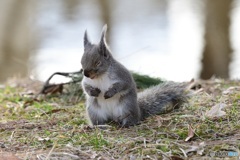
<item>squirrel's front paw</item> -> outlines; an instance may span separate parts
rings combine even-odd
[[[101,90],[97,88],[91,88],[90,91],[90,96],[98,97],[101,92]]]
[[[113,97],[116,93],[115,94],[115,90],[111,89],[109,89],[109,90],[105,92],[104,97],[106,99]]]

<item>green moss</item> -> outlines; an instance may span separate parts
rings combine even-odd
[[[165,154],[165,152],[169,152],[170,150],[169,146],[165,145],[158,145],[156,148],[164,152]]]
[[[175,130],[175,132],[181,139],[185,139],[188,135],[188,130],[186,129],[182,129],[178,128],[180,129]]]
[[[159,84],[163,82],[164,81],[158,78],[153,78],[149,76],[145,75],[141,75],[137,73],[132,73],[134,79],[136,83],[138,89],[142,89],[149,88],[151,86],[153,86]]]

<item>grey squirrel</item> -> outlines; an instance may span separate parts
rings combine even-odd
[[[82,67],[84,75],[83,77],[82,84],[83,89],[86,95],[86,103],[87,113],[92,125],[102,125],[107,123],[113,121],[123,127],[126,127],[138,124],[142,120],[151,115],[153,115],[170,112],[170,111],[188,101],[188,97],[185,84],[169,82],[152,87],[137,94],[136,85],[130,72],[124,66],[114,59],[106,42],[105,37],[108,26],[104,25],[100,41],[98,44],[91,43],[88,38],[87,31],[85,31],[84,38],[84,53],[81,60]]]

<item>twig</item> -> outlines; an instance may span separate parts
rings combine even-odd
[[[10,138],[9,139],[10,144],[11,143],[15,133],[15,132],[14,130],[11,134]]]
[[[46,160],[49,160],[51,154],[55,148],[56,147],[56,143],[54,143],[53,147],[51,149],[48,154],[46,158]]]
[[[39,93],[36,95],[42,94],[46,94],[48,89],[51,88],[58,87],[62,88],[63,86],[64,85],[74,83],[81,81],[81,79],[77,80],[74,80],[74,77],[76,77],[75,75],[83,74],[82,73],[83,70],[81,69],[80,71],[74,72],[56,72],[51,75],[46,81],[43,86],[43,87]],[[49,83],[50,81],[55,75],[59,75],[72,78],[73,79],[69,82],[62,83],[58,84],[51,84]]]
[[[179,147],[179,148],[182,152],[185,158],[186,157],[187,158],[188,157],[186,153],[183,149]]]

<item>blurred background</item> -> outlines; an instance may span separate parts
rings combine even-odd
[[[103,25],[108,24],[108,34],[107,40],[116,59],[122,63],[129,69],[136,72],[175,81],[188,81],[194,78],[208,79],[214,76],[223,78],[240,79],[240,0],[204,0],[200,1],[192,0],[123,0],[119,1],[105,0],[43,0],[39,1],[35,0],[0,0],[0,81],[4,82],[7,78],[15,76],[24,77],[30,77],[44,81],[54,72],[59,71],[66,72],[77,71],[81,68],[80,61],[83,51],[83,34],[87,28],[91,42],[98,43]],[[55,81],[62,81],[60,78]]]

